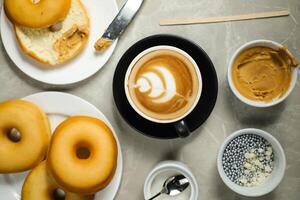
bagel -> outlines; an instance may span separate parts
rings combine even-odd
[[[19,172],[31,169],[44,159],[50,142],[51,133],[48,119],[45,113],[37,106],[29,102],[21,100],[12,100],[0,103],[0,173],[10,173]],[[10,137],[11,131],[11,130],[16,129],[20,135],[19,141],[15,141]]]
[[[71,4],[71,0],[58,0],[60,1],[54,0],[4,0],[4,9],[7,16],[13,23],[22,26],[30,28],[45,28],[55,24],[55,23],[62,20],[68,15]]]
[[[87,11],[83,5],[80,0],[71,0],[71,5],[69,13],[63,21],[61,21],[61,27],[57,28],[57,30],[52,30],[49,28],[45,28],[39,29],[26,27],[15,24],[14,27],[16,35],[17,40],[21,48],[21,50],[34,59],[44,64],[48,64],[53,66],[61,64],[69,60],[79,54],[87,44],[89,33],[89,28],[90,24],[88,15]],[[54,2],[64,2],[60,0]]]
[[[61,197],[61,199],[69,200],[91,200],[93,199],[93,195],[86,196],[72,193],[65,191],[64,192],[62,196],[57,195],[57,189],[60,189],[53,179],[49,174],[47,170],[46,162],[44,161],[37,166],[30,172],[26,178],[22,188],[22,200],[47,200],[60,199],[59,197]]]
[[[105,188],[110,182],[114,176],[117,164],[117,146],[116,141],[110,128],[102,121],[96,118],[81,116],[76,116],[68,119],[61,123],[54,132],[50,145],[47,162],[49,170],[58,185],[65,190],[76,193],[85,194],[92,194]]]

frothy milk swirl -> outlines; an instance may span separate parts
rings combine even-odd
[[[147,93],[147,96],[152,99],[153,102],[158,103],[164,103],[170,101],[176,94],[176,82],[174,77],[172,73],[167,69],[163,67],[159,66],[153,68],[157,70],[157,72],[153,71],[154,72],[147,72],[138,77],[135,87],[142,93]]]

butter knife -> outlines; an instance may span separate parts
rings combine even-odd
[[[101,38],[95,43],[94,48],[99,52],[103,52],[112,45],[113,41],[115,40],[121,35],[132,20],[141,6],[143,2],[143,0],[128,0],[121,9],[118,14],[114,19],[105,32]]]

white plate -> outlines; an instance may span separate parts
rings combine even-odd
[[[111,183],[103,190],[97,193],[94,200],[113,200],[117,192],[120,185],[122,173],[123,163],[121,148],[117,135],[111,125],[107,119],[96,107],[84,100],[76,96],[64,93],[56,92],[43,92],[28,96],[22,99],[35,103],[40,106],[47,114],[50,120],[52,132],[56,127],[58,125],[69,116],[80,115],[84,115],[93,116],[98,118],[106,122],[113,131],[116,140],[118,145],[118,161],[116,172],[114,177]],[[4,175],[0,175],[0,199],[7,200],[21,200],[21,191],[24,180],[28,172]]]
[[[43,69],[39,63],[30,57],[24,54],[18,45],[12,25],[6,16],[3,7],[1,14],[1,35],[4,46],[9,56],[19,69],[32,78],[41,82],[53,85],[64,85],[73,84],[88,78],[94,74],[102,68],[111,56],[116,46],[116,41],[104,54],[97,54],[94,50],[94,44],[97,39],[101,37],[105,30],[118,12],[118,8],[115,0],[81,0],[87,9],[90,17],[90,34],[88,43],[83,52],[72,60],[55,69]]]

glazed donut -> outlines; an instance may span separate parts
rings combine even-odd
[[[95,118],[83,116],[76,116],[68,119],[61,123],[54,132],[50,145],[47,162],[49,170],[60,187],[71,192],[83,194],[92,194],[104,188],[109,184],[113,177],[117,166],[117,146],[116,141],[110,128],[102,121]]]
[[[39,107],[29,102],[21,100],[11,100],[1,103],[0,104],[0,173],[9,173],[25,171],[32,168],[44,159],[50,142],[51,131],[47,116]],[[16,130],[21,135],[16,141],[11,135],[11,130]]]
[[[4,0],[4,9],[7,16],[13,23],[22,26],[30,28],[45,28],[55,24],[66,17],[69,11],[71,4],[71,0],[14,0]]]
[[[51,200],[55,199],[74,200],[91,200],[93,199],[93,195],[86,196],[63,191],[64,192],[62,192],[49,173],[48,174],[46,163],[47,162],[43,161],[30,172],[26,178],[22,188],[22,200]]]

